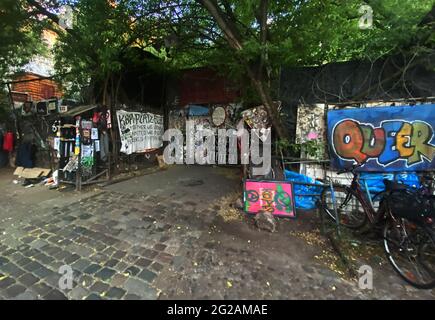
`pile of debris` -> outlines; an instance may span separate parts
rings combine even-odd
[[[15,171],[14,170],[14,175],[18,177],[17,179],[13,180],[13,184],[20,184],[25,187],[28,188],[34,187],[36,185],[44,185],[52,189],[56,189],[58,186],[58,171],[56,171],[51,174],[52,170],[43,168],[31,168],[17,167]]]

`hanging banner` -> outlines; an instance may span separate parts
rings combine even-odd
[[[116,112],[118,123],[122,146],[120,151],[127,154],[146,152],[147,150],[159,148],[163,146],[163,142],[162,138],[164,133],[163,116],[150,113],[129,112],[121,110]]]
[[[387,107],[333,110],[328,112],[328,141],[332,164],[335,169],[348,168],[356,164],[361,164],[360,171],[427,171],[435,169],[435,140],[434,136],[435,120],[435,104],[427,104],[426,105]]]

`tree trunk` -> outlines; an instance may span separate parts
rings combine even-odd
[[[268,61],[264,60],[265,56],[262,52],[262,58],[259,67],[262,70],[254,70],[250,64],[242,58],[240,61],[245,67],[248,75],[262,102],[268,112],[274,127],[279,138],[283,139],[287,139],[288,135],[282,124],[276,107],[274,104],[270,95],[270,89],[265,83],[263,75],[264,65]],[[224,34],[230,47],[236,51],[240,51],[243,49],[242,38],[239,33],[235,21],[231,21],[219,6],[216,0],[197,0],[210,14],[214,19]],[[268,0],[262,0],[259,12],[259,19],[261,26],[260,42],[264,45],[267,40],[267,10]]]
[[[264,82],[264,80],[259,79],[255,77],[255,73],[248,67],[247,68],[248,75],[252,83],[259,95],[270,117],[275,130],[279,138],[284,139],[288,139],[288,134],[283,126],[277,110],[276,106],[273,102],[272,98],[270,97],[269,90],[267,86]]]

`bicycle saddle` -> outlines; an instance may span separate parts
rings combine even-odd
[[[398,191],[409,190],[409,188],[404,184],[393,181],[386,179],[383,180],[383,181],[386,187],[386,190],[389,191]]]

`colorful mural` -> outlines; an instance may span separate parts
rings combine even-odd
[[[269,212],[275,215],[295,218],[295,215],[292,184],[290,182],[282,181],[268,181],[246,180],[244,186],[244,203],[245,211],[249,213],[257,213],[263,211]]]
[[[362,164],[360,171],[423,171],[435,169],[435,141],[434,136],[435,116],[435,105],[426,105],[395,107],[384,107],[374,108],[333,110],[328,112],[328,137],[333,167],[337,169],[349,167],[354,164]]]

